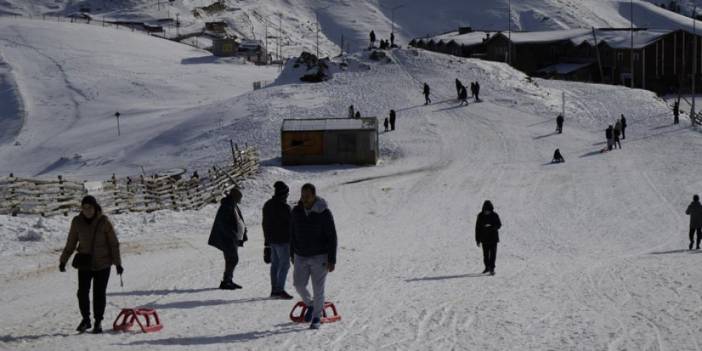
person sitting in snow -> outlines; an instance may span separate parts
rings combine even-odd
[[[556,149],[554,152],[552,163],[564,163],[565,161],[559,149]]]

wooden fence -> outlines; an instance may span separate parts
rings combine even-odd
[[[88,183],[66,180],[60,175],[57,180],[44,180],[19,178],[12,175],[0,178],[0,214],[11,215],[28,214],[46,216],[74,213],[79,211],[81,198],[89,193],[97,198],[105,213],[148,212],[167,209],[172,210],[198,210],[210,203],[215,203],[228,191],[237,186],[237,183],[256,174],[259,166],[258,154],[255,149],[249,147],[242,149],[232,146],[232,163],[224,167],[214,166],[208,169],[206,175],[201,176],[196,172],[187,178],[182,175],[161,175],[118,178],[114,176],[108,181]]]

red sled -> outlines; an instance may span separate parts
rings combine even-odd
[[[334,304],[330,302],[324,302],[324,308],[322,314],[321,323],[331,323],[336,322],[341,320],[341,317],[338,312]],[[293,322],[298,323],[305,323],[304,317],[309,307],[303,302],[299,301],[293,308],[290,313],[290,318]],[[327,313],[328,309],[332,313],[330,314]]]
[[[125,308],[120,313],[113,324],[113,330],[125,332],[130,330],[136,322],[144,334],[145,333],[156,332],[162,330],[163,328],[156,310],[149,308],[137,308],[133,309]],[[141,322],[143,318],[144,323]]]

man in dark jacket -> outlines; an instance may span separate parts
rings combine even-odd
[[[557,116],[556,123],[557,121],[557,126],[556,130],[558,134],[562,134],[563,127],[564,123],[564,118],[562,114],[560,114]]]
[[[476,102],[480,102],[479,94],[480,92],[480,86],[479,82],[476,81],[475,84],[475,100]]]
[[[689,234],[690,240],[689,249],[692,250],[693,246],[694,237],[695,231],[697,234],[696,249],[700,250],[700,244],[702,241],[702,205],[698,195],[693,195],[693,202],[687,207],[686,214],[690,216],[690,230]]]
[[[308,307],[308,311],[305,316],[305,320],[311,322],[310,328],[319,329],[325,298],[324,293],[327,273],[334,271],[336,262],[337,238],[333,216],[324,199],[316,196],[316,190],[313,184],[306,184],[302,187],[301,200],[292,211],[291,224],[291,249],[294,259],[294,286],[304,302]],[[306,287],[311,277],[314,296],[313,298]]]
[[[464,87],[462,83],[459,79],[455,79],[455,87],[456,85],[457,97],[459,101],[461,97],[461,92]]]
[[[394,131],[395,130],[396,114],[395,110],[390,110],[389,117],[390,126],[392,131]]]
[[[369,35],[370,43],[370,48],[373,48],[376,40],[376,36],[373,30],[372,30]]]
[[[238,247],[243,246],[244,242],[248,240],[246,228],[241,212],[238,206],[242,198],[242,194],[238,188],[233,188],[226,197],[221,200],[221,204],[217,212],[208,242],[209,245],[219,249],[223,252],[225,263],[225,268],[222,281],[218,288],[228,290],[241,289],[240,285],[236,284],[232,281],[234,269],[238,263]]]
[[[498,214],[494,211],[494,207],[490,201],[485,201],[483,205],[482,212],[478,214],[476,222],[475,236],[477,247],[482,246],[484,257],[485,270],[481,273],[488,273],[491,275],[495,275],[495,266],[497,246],[499,239],[499,234],[498,232],[501,227],[501,222]]]
[[[426,83],[424,83],[423,89],[423,93],[425,97],[425,105],[431,104],[430,93],[430,88],[428,84]]]
[[[264,261],[271,264],[270,274],[272,291],[270,296],[273,298],[284,299],[288,300],[294,298],[284,290],[288,272],[290,267],[290,207],[287,203],[289,188],[284,182],[279,181],[274,184],[274,196],[266,202],[263,208],[262,224],[264,236]]]
[[[624,115],[622,114],[621,113],[620,123],[621,121],[621,126],[622,140],[626,139],[626,135],[625,133],[627,126],[627,121]]]
[[[607,147],[608,151],[611,151],[613,149],[614,141],[614,137],[613,126],[611,125],[609,125],[605,132],[606,134],[607,143]]]

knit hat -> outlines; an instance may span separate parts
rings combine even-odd
[[[83,198],[81,202],[81,206],[85,205],[87,204],[92,206],[96,211],[97,212],[102,212],[101,206],[98,203],[95,197],[91,196],[92,195],[88,195]]]
[[[483,211],[493,211],[494,209],[493,205],[490,200],[486,200],[483,205]]]
[[[273,193],[277,196],[286,195],[289,193],[289,188],[285,183],[281,181],[274,182],[274,186],[275,192]]]

